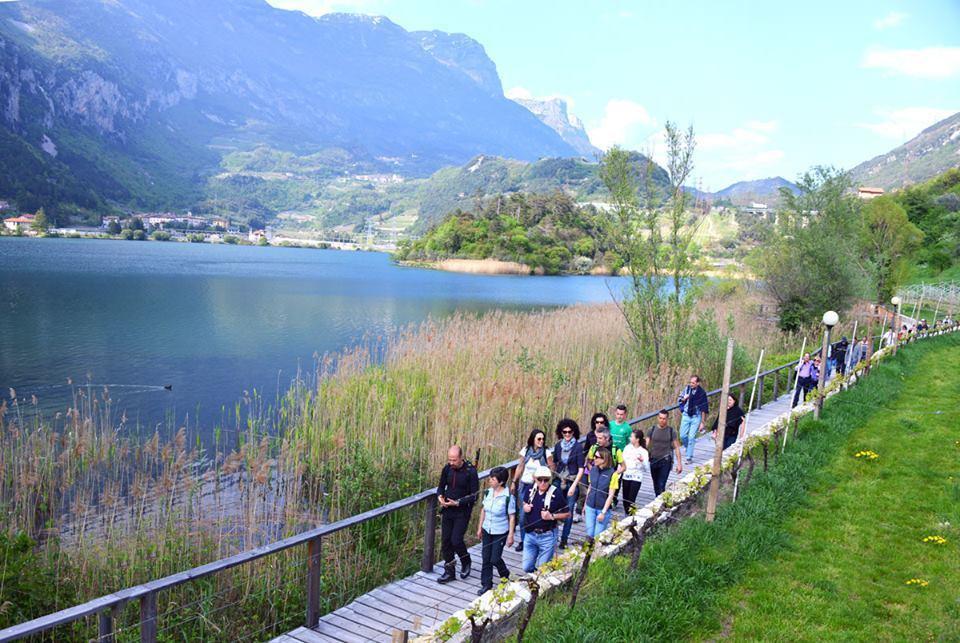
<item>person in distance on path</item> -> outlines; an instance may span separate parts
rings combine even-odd
[[[556,429],[556,435],[558,439],[553,449],[553,460],[560,483],[559,490],[567,499],[568,511],[570,515],[564,522],[562,528],[559,549],[566,548],[573,521],[573,512],[579,496],[579,486],[584,472],[585,458],[583,446],[579,441],[580,431],[578,424],[570,418],[563,418],[558,423]]]
[[[591,540],[608,528],[612,518],[611,506],[619,483],[619,473],[614,466],[610,450],[601,446],[595,453],[589,476],[589,484],[585,509],[585,529],[587,538]]]
[[[645,441],[644,435],[640,429],[635,429],[631,431],[630,442],[623,451],[625,470],[621,477],[621,485],[623,489],[625,515],[630,515],[634,509],[636,498],[642,485],[643,475],[649,464],[649,456],[647,451],[644,447]]]
[[[726,449],[744,436],[746,415],[738,403],[737,397],[732,393],[728,395],[727,412],[723,437],[723,449]],[[716,433],[718,429],[719,415],[714,421],[711,430],[714,441],[716,438]]]
[[[464,541],[465,535],[479,488],[478,474],[473,464],[465,460],[460,446],[454,445],[448,451],[448,462],[442,470],[437,491],[438,501],[441,508],[441,537],[444,572],[438,580],[439,583],[447,583],[456,579],[455,554],[459,557],[461,564],[461,578],[465,580],[471,573],[471,558]]]
[[[707,416],[709,412],[709,403],[706,393],[701,386],[701,381],[699,375],[692,375],[689,384],[677,399],[681,414],[681,420],[679,433],[681,442],[686,450],[686,463],[692,463],[694,457],[696,437],[698,432],[704,429]]]
[[[657,418],[657,424],[649,429],[646,435],[646,444],[650,461],[650,469],[653,482],[655,495],[660,495],[665,489],[671,468],[676,460],[676,473],[680,474],[682,470],[682,463],[680,445],[676,432],[672,427],[668,426],[669,412],[664,409],[659,412]]]
[[[496,467],[489,472],[488,487],[482,502],[477,534],[482,550],[481,585],[478,596],[493,588],[492,577],[495,566],[501,579],[509,578],[509,570],[502,557],[504,547],[513,545],[517,509],[515,498],[506,485],[508,476],[507,470],[502,467]]]

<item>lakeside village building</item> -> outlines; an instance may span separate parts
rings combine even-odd
[[[35,219],[35,215],[31,214],[24,214],[17,216],[4,219],[4,226],[6,230],[13,232],[18,232],[29,234],[33,233],[30,229]]]
[[[115,215],[104,216],[101,221],[101,228],[105,229],[115,222],[121,225],[124,220],[140,218],[146,226],[152,229],[162,230],[171,224],[176,228],[194,228],[200,230],[210,228],[221,228],[225,231],[237,233],[239,229],[235,226],[231,226],[230,219],[220,217],[210,220],[195,216],[188,212],[185,216],[168,213],[135,213],[124,219]]]

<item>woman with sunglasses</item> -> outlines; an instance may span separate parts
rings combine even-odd
[[[593,447],[597,444],[597,437],[596,433],[597,429],[605,429],[609,430],[610,422],[606,414],[602,412],[596,412],[591,418],[583,446],[585,454]],[[579,494],[579,499],[573,519],[573,522],[577,523],[583,521],[583,510],[585,499],[585,494]]]
[[[619,475],[617,468],[613,466],[613,459],[610,449],[602,447],[595,452],[593,465],[590,470],[589,477],[589,486],[586,494],[585,515],[585,528],[587,539],[592,540],[609,526],[612,516],[611,505],[619,484]]]
[[[545,432],[539,429],[534,429],[529,435],[525,447],[519,451],[520,461],[512,484],[516,490],[518,504],[522,503],[534,485],[534,471],[539,467],[553,468],[553,454],[547,448],[545,442]],[[523,551],[523,541],[525,534],[526,517],[522,511],[518,523],[519,538],[515,548],[516,552]]]
[[[556,429],[556,436],[558,440],[553,448],[553,461],[556,467],[556,472],[560,483],[559,490],[567,500],[569,516],[565,519],[562,528],[559,546],[561,550],[566,548],[573,521],[573,511],[579,497],[579,485],[584,472],[585,456],[583,446],[579,441],[580,431],[578,424],[570,418],[564,418],[558,422]]]

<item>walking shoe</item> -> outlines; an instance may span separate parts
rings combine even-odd
[[[523,542],[521,541],[520,542],[519,541],[513,549],[517,552],[522,552],[523,550]]]
[[[472,563],[469,559],[461,564],[461,568],[460,577],[461,579],[465,579],[469,577],[471,572],[471,567]]]
[[[492,587],[484,588],[483,587],[478,590],[477,595],[481,596],[492,589]]]
[[[691,464],[693,463],[693,459],[691,458],[687,458],[685,461],[686,464]]]
[[[581,513],[580,512],[576,512],[573,517],[572,523],[581,523],[583,518]]]
[[[436,581],[441,584],[445,584],[456,580],[455,568],[451,567],[445,567],[443,574]]]
[[[567,548],[567,541],[568,540],[562,539],[559,544],[559,550],[563,550]]]

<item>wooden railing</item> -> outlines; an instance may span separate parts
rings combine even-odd
[[[93,616],[98,616],[98,641],[113,643],[114,623],[121,608],[133,601],[139,601],[140,613],[139,625],[141,642],[156,643],[158,629],[158,593],[300,546],[306,546],[305,558],[306,576],[306,627],[314,627],[319,623],[321,603],[322,539],[338,532],[422,503],[425,513],[421,570],[431,572],[436,562],[436,522],[438,501],[435,487],[419,493],[332,523],[323,525],[287,538],[175,574],[109,594],[70,608],[16,625],[0,631],[0,642],[13,640],[40,633]],[[780,392],[792,390],[790,371],[798,362],[793,361],[759,373],[757,377],[757,394],[753,408],[760,408],[764,402],[764,381],[773,378],[771,399],[779,398]],[[752,384],[754,376],[731,384],[731,390],[738,389],[741,401],[748,385]],[[628,421],[633,425],[653,419],[660,412],[659,408]],[[519,463],[519,459],[500,465],[512,471]],[[708,399],[721,394],[721,388],[707,392]],[[481,481],[491,474],[488,469],[479,473]],[[678,409],[678,404],[665,407],[668,411]],[[786,370],[786,379],[781,375]]]

